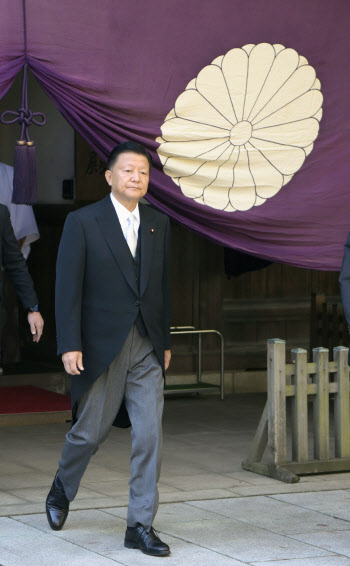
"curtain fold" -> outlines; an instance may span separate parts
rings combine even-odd
[[[349,228],[348,211],[350,204],[349,178],[350,116],[348,97],[350,78],[347,71],[350,49],[347,37],[350,5],[346,0],[295,0],[291,3],[278,0],[191,0],[154,0],[146,4],[140,0],[117,3],[112,0],[80,0],[55,3],[30,0],[27,4],[27,58],[30,68],[47,94],[74,128],[103,159],[115,144],[127,140],[139,141],[151,152],[155,162],[148,197],[155,206],[183,224],[222,245],[267,259],[315,269],[339,270],[344,244]],[[17,0],[0,0],[0,98],[8,90],[24,62],[22,2]],[[285,72],[284,82],[278,82]]]
[[[1,0],[0,5],[0,98],[2,98],[10,88],[16,76],[24,64],[24,45],[23,22],[23,15],[22,0]]]

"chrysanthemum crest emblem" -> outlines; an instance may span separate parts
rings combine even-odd
[[[319,122],[322,116],[322,102],[321,85],[312,66],[294,50],[280,45],[262,44],[234,48],[202,69],[196,78],[191,81],[176,101],[175,106],[166,117],[161,129],[162,135],[156,141],[160,144],[157,151],[165,172],[181,189],[184,195],[202,204],[229,212],[237,210],[244,211],[261,204],[278,193],[302,166],[307,155],[311,152],[319,130]]]

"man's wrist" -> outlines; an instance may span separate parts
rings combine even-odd
[[[29,314],[35,312],[39,312],[39,306],[38,304],[31,307],[29,307],[26,309],[26,313]]]

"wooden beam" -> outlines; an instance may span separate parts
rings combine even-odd
[[[307,351],[303,349],[292,349],[292,358],[295,364],[295,395],[292,399],[292,459],[300,462],[308,461],[308,414],[307,391]]]
[[[339,346],[339,347],[334,348],[334,359],[337,363],[337,371],[335,378],[337,385],[337,393],[335,394],[334,409],[335,446],[335,456],[341,458],[350,458],[350,416],[349,411],[350,407],[349,400],[349,377],[348,354],[348,348]]]
[[[317,393],[314,400],[314,455],[317,460],[329,460],[329,382],[328,361],[329,351],[325,348],[315,348],[313,351],[313,358],[317,368],[315,376],[315,380],[317,389]]]
[[[276,465],[284,463],[287,458],[286,431],[286,390],[285,361],[285,341],[278,339],[270,339],[268,342],[268,349],[267,353],[268,357],[268,457],[271,463]]]

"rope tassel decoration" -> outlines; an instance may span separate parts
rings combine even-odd
[[[20,139],[16,143],[14,162],[14,174],[12,202],[16,204],[32,204],[36,202],[37,192],[36,167],[35,146],[34,141],[30,140],[28,129],[30,125],[44,126],[46,123],[46,118],[44,114],[39,112],[32,113],[28,107],[28,80],[27,78],[28,66],[25,62],[23,74],[22,93],[21,107],[16,111],[5,111],[0,116],[0,123],[10,125],[18,122],[21,127]]]

